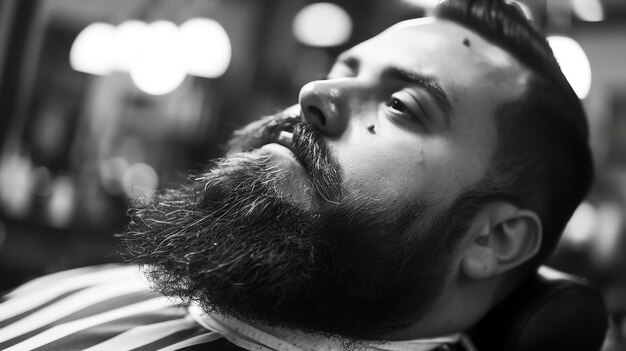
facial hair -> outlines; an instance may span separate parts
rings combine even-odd
[[[451,251],[443,234],[446,218],[418,198],[393,208],[386,208],[390,200],[354,193],[346,194],[340,168],[317,129],[294,117],[279,114],[254,123],[235,134],[230,146],[239,152],[215,161],[206,172],[193,176],[179,188],[159,190],[148,205],[131,210],[131,221],[124,235],[128,260],[142,267],[153,289],[164,294],[199,303],[205,311],[272,326],[350,340],[360,339],[371,340],[404,327],[425,311],[442,288]],[[280,130],[288,130],[294,133],[293,153],[310,175],[309,195],[313,206],[305,208],[280,191],[289,180],[284,170],[277,167],[271,157],[254,150],[271,141]]]

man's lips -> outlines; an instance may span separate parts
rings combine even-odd
[[[281,145],[291,150],[291,149],[293,145],[293,133],[285,131],[281,131],[278,136],[276,142]]]
[[[303,171],[305,171],[305,168],[292,149],[293,145],[293,133],[285,131],[281,131],[276,138],[274,142],[269,143],[262,146],[261,149],[269,152],[273,154],[277,154],[285,158],[289,159],[290,163],[294,164]]]

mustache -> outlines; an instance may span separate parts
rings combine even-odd
[[[303,166],[310,176],[311,185],[314,193],[326,202],[337,205],[341,203],[344,194],[342,170],[327,141],[320,131],[315,125],[303,121],[299,115],[287,113],[283,111],[275,115],[262,118],[235,132],[228,145],[231,152],[235,152],[255,149],[269,143],[275,142],[282,131],[293,133],[291,149],[299,163]]]
[[[314,191],[317,194],[326,202],[334,204],[340,204],[344,192],[341,167],[332,152],[327,142],[321,135],[318,129],[309,123],[299,123],[294,126],[293,135],[292,150],[298,159],[309,174]]]

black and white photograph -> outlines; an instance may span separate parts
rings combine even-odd
[[[626,0],[0,0],[0,351],[626,351]]]

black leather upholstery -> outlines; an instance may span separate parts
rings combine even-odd
[[[556,351],[564,350],[573,351],[600,351],[607,330],[608,316],[601,294],[581,281],[570,277],[548,278],[539,273],[529,280],[519,289],[481,320],[469,333],[478,351],[541,351],[545,350]]]

